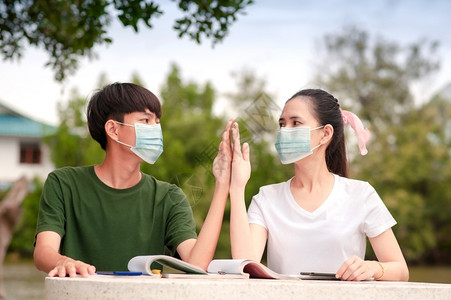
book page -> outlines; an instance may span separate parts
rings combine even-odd
[[[221,273],[232,274],[247,274],[251,278],[274,279],[298,279],[300,278],[291,276],[279,274],[273,271],[264,265],[260,263],[247,259],[214,259],[209,265],[207,269],[208,273],[223,274]]]
[[[276,273],[267,268],[261,264],[253,262],[250,262],[246,264],[244,268],[244,272],[249,273],[251,278],[255,278],[274,279],[279,278],[279,274]]]
[[[141,272],[144,274],[153,276],[152,271],[151,273],[150,264],[152,263],[148,263],[149,258],[146,256],[136,256],[131,259],[128,263],[128,270],[132,272]]]
[[[243,259],[216,259],[211,261],[207,269],[208,274],[209,273],[220,274],[226,273],[227,274],[243,274],[243,268],[244,262],[247,260]]]
[[[151,271],[151,264],[155,262],[169,267],[177,270],[192,274],[208,274],[201,268],[183,261],[173,257],[165,255],[148,255],[146,256],[138,256],[134,257],[129,261],[128,266],[129,271],[140,272],[144,274],[153,275]]]

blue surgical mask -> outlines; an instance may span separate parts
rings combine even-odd
[[[130,150],[143,160],[150,164],[154,164],[159,157],[163,151],[163,137],[161,127],[159,123],[152,125],[137,123],[133,125],[123,123],[116,121],[117,123],[135,128],[135,132],[136,140],[134,147],[120,141],[116,141],[119,143],[131,147]]]
[[[310,127],[300,126],[298,127],[287,128],[285,127],[281,127],[277,135],[276,139],[275,146],[280,158],[282,164],[288,164],[293,163],[308,156],[312,154],[314,149],[318,148],[322,144],[320,144],[313,148],[310,148],[311,146],[310,132],[325,127],[321,126],[311,129]]]

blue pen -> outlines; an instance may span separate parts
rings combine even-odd
[[[109,275],[126,276],[137,276],[142,275],[142,272],[136,272],[120,271],[108,272],[102,271],[98,271],[100,272],[96,272],[97,274],[102,275]]]

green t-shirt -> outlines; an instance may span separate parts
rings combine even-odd
[[[40,202],[40,208],[36,233],[43,231],[54,231],[62,237],[60,253],[75,259],[94,265],[97,270],[113,271],[126,270],[129,259],[137,255],[165,254],[166,248],[174,255],[177,247],[180,243],[188,239],[197,237],[191,208],[183,192],[177,186],[157,180],[153,177],[144,173],[140,182],[131,188],[123,189],[114,189],[104,184],[96,175],[93,166],[67,167],[53,171],[46,180]]]

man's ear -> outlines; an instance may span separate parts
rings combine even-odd
[[[334,133],[334,129],[332,125],[328,124],[324,126],[323,131],[324,135],[320,142],[322,143],[320,144],[329,144],[332,139]]]
[[[110,119],[105,124],[105,130],[107,137],[108,137],[114,140],[118,140],[118,127],[119,125],[114,121]]]

